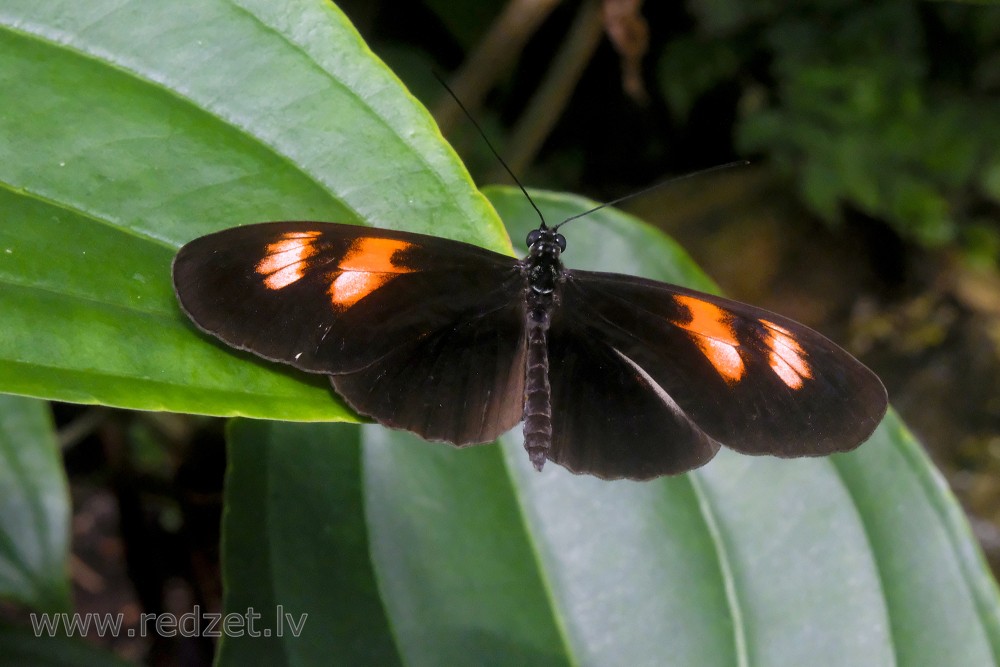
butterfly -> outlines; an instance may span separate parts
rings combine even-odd
[[[462,446],[491,442],[523,420],[525,449],[538,471],[548,461],[600,478],[641,480],[689,471],[708,462],[723,445],[740,452],[785,457],[818,456],[854,449],[870,436],[887,409],[887,392],[876,375],[840,347],[804,325],[756,307],[677,286],[628,275],[565,269],[561,260],[567,238],[544,222],[527,236],[528,255],[520,260],[469,244],[421,234],[334,223],[287,221],[239,226],[195,239],[181,248],[172,264],[174,286],[181,308],[197,327],[235,348],[308,372],[328,375],[335,391],[356,411],[388,427],[409,430],[426,439]]]

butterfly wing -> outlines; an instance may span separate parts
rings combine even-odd
[[[688,471],[707,463],[718,451],[719,445],[682,412],[671,407],[671,402],[653,381],[600,337],[599,332],[583,326],[586,316],[560,308],[548,332],[552,420],[552,442],[546,457],[574,472],[591,474],[606,479],[645,479]]]
[[[749,454],[770,454],[786,457],[823,455],[853,449],[867,439],[880,421],[887,407],[886,391],[874,373],[822,335],[784,317],[742,303],[636,277],[571,270],[561,290],[561,304],[551,329],[550,367],[571,369],[552,373],[554,436],[552,458],[576,470],[583,464],[588,472],[612,471],[610,476],[645,477],[689,470],[710,458],[712,441]],[[621,396],[598,389],[575,406],[584,383],[628,388]],[[605,424],[617,423],[626,435],[619,446]],[[616,449],[605,453],[611,460],[598,461],[599,454],[590,450],[600,447]],[[680,449],[685,436],[692,451],[685,455]],[[602,434],[598,443],[587,439],[590,432]]]
[[[491,441],[520,421],[522,412],[525,347],[523,281],[515,259],[467,244],[429,236],[364,227],[312,222],[280,222],[241,226],[197,239],[181,248],[173,264],[174,284],[181,306],[197,326],[234,347],[311,372],[331,375],[333,385],[352,407],[386,425],[410,430],[428,439],[445,440],[461,445]]]

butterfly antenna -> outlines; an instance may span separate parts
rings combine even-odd
[[[711,167],[678,176],[668,178],[640,190],[601,204],[584,212],[568,217],[552,228],[557,231],[561,226],[571,221],[591,214],[597,211],[647,193],[662,186],[695,177],[722,170],[740,166],[746,166],[750,164],[750,160],[739,160]]]
[[[520,181],[494,147],[488,137],[474,117],[451,88],[437,72],[432,70],[433,75],[449,94],[479,133],[482,138],[492,153],[511,177],[525,196],[540,218],[541,225],[541,229],[546,229],[547,227],[543,214]]]

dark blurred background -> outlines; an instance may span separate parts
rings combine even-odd
[[[745,158],[752,163],[696,176],[652,190],[623,205],[679,240],[728,295],[796,318],[842,343],[884,378],[893,405],[920,438],[962,502],[996,572],[1000,561],[1000,224],[1000,6],[888,0],[703,0],[684,3],[625,0],[344,0],[340,4],[372,47],[431,110],[480,185],[510,180],[431,73],[443,74],[525,185],[577,192],[604,202],[669,178]],[[220,421],[185,416],[119,412],[103,408],[56,406],[74,493],[74,583],[79,611],[189,611],[194,603],[209,611],[219,607],[218,530],[225,459]],[[121,638],[115,648],[124,655],[158,664],[211,664],[211,647],[202,640],[175,638],[156,646]]]

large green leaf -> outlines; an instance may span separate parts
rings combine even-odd
[[[855,453],[822,459],[790,461],[740,456],[725,450],[707,467],[685,477],[642,483],[601,481],[573,476],[553,465],[539,475],[530,468],[516,433],[505,444],[503,458],[455,452],[399,434],[382,433],[367,439],[364,461],[373,557],[400,644],[419,665],[447,662],[468,637],[507,636],[525,611],[510,615],[507,604],[479,599],[479,614],[455,614],[451,606],[481,591],[529,589],[540,576],[549,600],[535,611],[552,615],[549,623],[531,625],[537,634],[511,649],[511,660],[532,648],[552,627],[559,628],[564,645],[553,648],[566,662],[583,664],[778,665],[885,665],[998,664],[1000,598],[960,510],[918,445],[891,413],[870,441]],[[623,215],[604,211],[567,227],[567,262],[580,268],[615,269],[706,287],[705,278],[690,268],[675,246]],[[519,238],[535,222],[518,192],[491,189],[491,199]],[[480,543],[528,543],[537,558],[512,567],[509,557],[483,558]],[[539,203],[553,221],[582,210],[586,204],[565,196],[539,196]],[[509,478],[513,485],[504,493],[482,481]],[[476,648],[489,654],[497,647],[484,640]],[[429,642],[427,627],[441,635]],[[442,591],[456,592],[451,605]],[[455,619],[476,625],[475,632]]]
[[[379,597],[368,553],[367,533],[361,508],[361,484],[358,428],[348,425],[302,424],[237,420],[229,428],[229,466],[226,486],[223,549],[226,612],[244,614],[251,608],[261,615],[257,627],[262,636],[228,636],[222,638],[220,657],[221,664],[301,664],[390,665],[399,662]]]
[[[270,365],[238,362],[229,350],[206,342],[179,313],[169,281],[169,263],[179,244],[204,233],[244,223],[273,219],[318,219],[401,227],[483,243],[501,249],[508,247],[496,215],[478,192],[426,113],[367,48],[335,6],[316,0],[290,2],[195,0],[160,3],[121,0],[61,1],[7,0],[0,11],[0,89],[4,90],[0,127],[0,313],[0,391],[137,408],[313,420],[350,417],[320,377],[308,382]]]
[[[28,623],[18,628],[0,626],[0,663],[15,665],[123,665],[122,661],[77,639],[65,637],[64,615],[72,611],[68,561],[70,537],[70,499],[60,451],[47,405],[42,401],[0,394],[0,598],[14,601],[30,609]],[[51,632],[44,631],[47,622]]]
[[[68,567],[69,545],[69,495],[60,452],[47,406],[44,402],[18,397],[0,395],[0,598],[12,599],[39,612],[64,612],[70,609],[70,592]]]
[[[360,488],[368,534],[362,539],[346,505],[361,513],[361,499],[355,495],[356,441],[348,427],[284,426],[249,431],[231,444],[230,510],[259,520],[242,525],[242,538],[227,526],[226,554],[236,560],[254,538],[253,550],[281,553],[263,571],[253,567],[238,579],[229,560],[227,583],[242,582],[249,595],[228,609],[238,612],[256,598],[264,605],[322,611],[337,602],[375,620],[379,647],[392,640],[403,663],[422,665],[457,664],[886,665],[998,665],[1000,598],[957,504],[911,436],[892,413],[870,441],[854,453],[822,459],[790,461],[722,453],[706,467],[689,475],[646,482],[605,482],[549,466],[540,475],[531,468],[516,432],[502,444],[458,450],[373,426],[364,429]],[[596,269],[620,268],[705,288],[711,285],[678,248],[656,231],[616,211],[602,211],[567,227],[569,264]],[[490,196],[518,239],[537,221],[518,191],[490,188]],[[552,221],[584,209],[587,203],[571,196],[535,195]],[[349,665],[357,657],[351,644],[331,639],[326,645],[332,662]],[[313,587],[301,595],[287,581],[304,579]],[[359,565],[370,550],[375,575]],[[248,470],[268,481],[250,486]],[[309,527],[299,526],[303,514],[315,517]],[[282,664],[304,664],[294,655]],[[378,581],[378,599],[368,581]],[[242,478],[243,493],[231,492]],[[343,531],[327,527],[334,518]],[[340,531],[354,537],[337,542]]]

